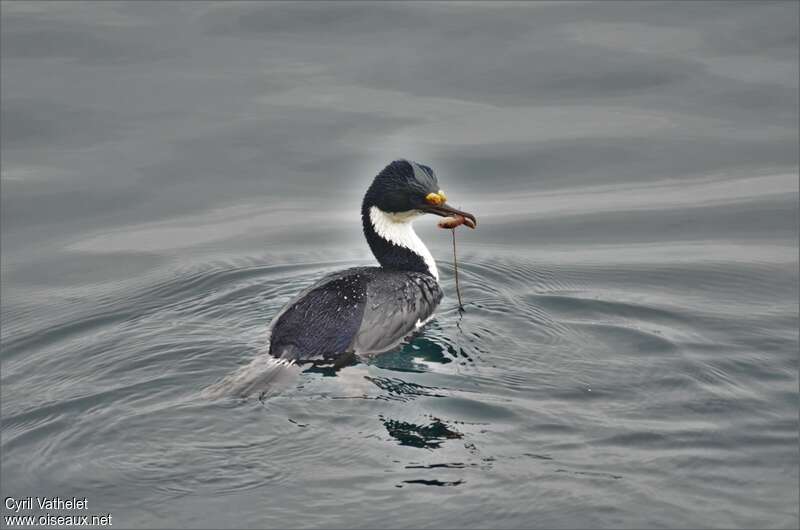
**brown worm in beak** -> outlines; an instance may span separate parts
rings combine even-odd
[[[473,229],[475,228],[476,224],[472,219],[459,214],[454,214],[450,216],[445,217],[438,222],[438,227],[445,229],[451,229],[453,249],[453,255],[454,275],[459,308],[460,313],[464,311],[460,290],[458,272],[458,268],[456,252],[455,228],[462,225],[466,225]]]
[[[438,222],[438,227],[445,229],[453,229],[459,227],[457,226],[466,225],[471,228],[475,227],[474,223],[469,219],[461,215],[451,215],[453,216],[446,217],[442,219]]]

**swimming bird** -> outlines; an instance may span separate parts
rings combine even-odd
[[[429,320],[443,297],[436,264],[429,250],[414,231],[412,222],[422,215],[455,216],[472,229],[477,225],[475,216],[449,206],[434,171],[428,166],[408,160],[396,160],[385,167],[374,179],[363,198],[361,213],[364,236],[379,266],[350,268],[327,275],[302,292],[281,310],[270,325],[270,355],[287,363],[336,362],[348,354],[363,356],[380,353],[391,349]]]

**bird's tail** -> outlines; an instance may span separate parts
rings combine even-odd
[[[266,354],[257,356],[247,365],[241,367],[221,380],[204,389],[200,396],[206,399],[217,399],[225,397],[231,397],[246,398],[255,397],[263,400],[284,390],[293,383],[302,370],[294,361],[276,358]]]

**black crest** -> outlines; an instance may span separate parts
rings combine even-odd
[[[430,193],[438,192],[439,186],[437,178],[434,172],[429,166],[405,160],[396,160],[385,167],[375,178],[364,197],[364,206],[376,206],[385,212],[402,212],[416,209],[425,204],[425,197]]]

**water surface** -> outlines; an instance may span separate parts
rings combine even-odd
[[[145,3],[59,4],[3,3],[2,62],[2,496],[86,496],[93,512],[111,512],[120,527],[500,527],[769,527],[798,527],[798,318],[797,3],[615,4],[267,4]],[[202,398],[204,390],[265,354],[268,323],[287,301],[326,272],[374,263],[360,234],[359,201],[372,176],[397,156],[433,165],[450,200],[479,217],[478,231],[458,230],[463,313],[457,310],[449,234],[424,217],[416,227],[438,261],[445,297],[430,325],[397,350],[341,369],[308,371],[269,399]]]

